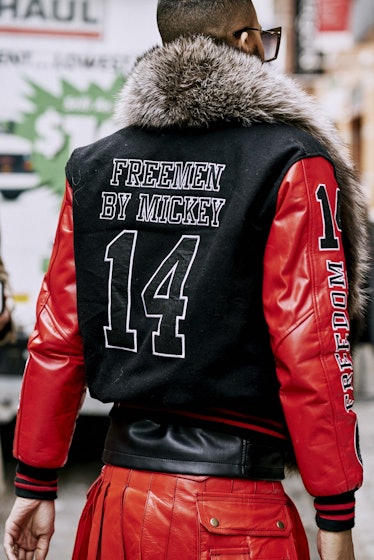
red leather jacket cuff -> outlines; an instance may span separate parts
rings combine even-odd
[[[42,500],[53,500],[57,498],[58,483],[57,470],[53,469],[35,468],[19,461],[16,470],[15,483],[14,481],[16,495],[19,497]]]
[[[339,532],[351,529],[353,528],[355,519],[355,498],[354,491],[350,491],[336,496],[320,497],[315,498],[314,504],[316,509],[316,523],[319,528],[326,531]]]

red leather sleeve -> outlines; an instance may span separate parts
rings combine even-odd
[[[73,239],[72,189],[68,184],[63,201],[49,267],[43,281],[37,304],[36,326],[28,344],[29,358],[25,369],[21,393],[19,412],[17,418],[13,452],[16,458],[30,466],[48,469],[54,469],[64,465],[74,430],[77,416],[85,389],[85,376],[83,358],[82,342],[78,327],[76,303],[76,284]]]
[[[353,368],[349,345],[349,323],[347,305],[347,279],[338,212],[339,191],[331,164],[320,156],[297,162],[290,168],[281,185],[278,195],[276,211],[265,253],[263,295],[265,314],[269,327],[280,387],[280,396],[301,475],[307,491],[314,496],[333,496],[357,489],[362,484],[362,467],[356,437],[356,416],[353,410]]]

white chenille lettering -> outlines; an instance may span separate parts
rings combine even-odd
[[[174,169],[174,163],[172,162],[160,162],[160,167],[159,180],[158,187],[161,188],[166,188],[170,189],[171,188],[173,183]]]
[[[175,162],[175,171],[174,180],[171,188],[180,189],[190,189],[193,181],[195,169],[194,166],[195,166],[194,162],[188,162],[184,163],[180,162]]]
[[[347,412],[351,411],[354,405],[354,399],[349,396],[350,395],[346,393],[344,396],[344,398],[345,408]]]
[[[112,192],[102,192],[102,207],[100,217],[101,220],[112,220],[116,217],[116,212],[117,194]]]
[[[346,288],[346,280],[344,264],[343,262],[337,262],[327,261],[327,269],[330,274],[328,281],[331,288],[340,286],[341,287]]]
[[[338,308],[347,309],[347,294],[344,292],[339,292],[333,291],[335,292],[332,292],[330,297],[331,297],[332,304],[334,308]]]
[[[123,173],[124,168],[128,165],[127,164],[128,160],[118,159],[114,159],[113,162],[113,167],[112,178],[109,184],[113,186],[117,186],[121,185],[119,180]]]
[[[191,188],[204,190],[206,188],[208,172],[208,164],[206,163],[196,163],[195,166],[195,177],[193,185],[193,187]]]
[[[140,222],[155,223],[180,224],[191,226],[204,226],[219,227],[219,215],[225,203],[225,199],[220,199],[207,197],[187,196],[164,195],[141,193],[139,196],[139,202],[138,211],[136,219]]]
[[[212,198],[211,201],[211,206],[213,214],[212,221],[211,225],[215,227],[219,227],[220,224],[219,219],[219,215],[226,202],[225,199],[216,198]]]
[[[153,222],[158,223],[157,213],[160,202],[162,198],[162,195],[154,195],[150,198],[148,194],[139,194],[139,204],[137,217],[137,221],[147,222],[148,223]]]
[[[344,330],[348,329],[349,325],[348,317],[347,316],[346,312],[336,311],[335,311],[332,316],[332,320],[333,330],[344,329]]]
[[[347,333],[346,332],[344,337],[342,334],[338,332],[339,333],[334,333],[335,342],[336,344],[336,348],[337,352],[338,352],[342,350],[350,351],[350,344]]]
[[[170,196],[165,196],[164,194],[161,198],[160,203],[158,209],[158,223],[164,223],[164,224],[168,223],[168,218],[167,218],[169,210],[170,202]]]
[[[160,169],[160,163],[153,161],[144,161],[144,165],[142,183],[142,187],[149,188],[154,188],[158,186],[158,180]]]
[[[330,292],[330,299],[332,306],[332,316],[331,320],[335,343],[335,358],[338,368],[341,373],[341,383],[343,391],[344,405],[346,412],[349,413],[352,409],[354,401],[353,396],[353,364],[350,352],[349,333],[348,300],[346,286],[347,284],[346,279],[345,266],[343,262],[337,262],[327,261],[326,266],[329,274],[328,279],[328,285]]]
[[[120,220],[125,220],[126,218],[126,210],[129,202],[131,198],[131,193],[124,193],[120,192],[122,193],[118,193],[118,203],[119,209],[117,219]]]
[[[140,160],[135,159],[133,160],[128,160],[128,172],[127,177],[124,183],[126,187],[138,187],[142,186],[143,175],[144,163]]]
[[[348,357],[347,353],[336,353],[335,356],[337,363],[339,367],[340,371],[344,371],[347,369],[352,369],[353,365],[352,360]]]
[[[191,161],[183,162],[142,160],[138,159],[128,159],[114,158],[112,163],[113,167],[110,185],[114,187],[119,187],[163,189],[211,191],[219,192],[221,187],[221,177],[227,165],[211,162],[197,162]]]
[[[183,223],[187,225],[192,225],[196,224],[196,220],[194,212],[199,203],[199,198],[197,197],[186,197],[184,207]]]
[[[114,190],[101,192],[101,210],[99,216],[99,220],[114,220],[125,221],[128,213],[134,216],[137,222],[219,228],[220,227],[221,213],[226,203],[226,199],[212,196],[213,192],[218,192],[221,188],[221,179],[227,165],[212,162],[176,161],[164,161],[114,158],[112,162],[112,172],[109,184]],[[133,197],[127,189],[135,189],[139,192]],[[138,191],[141,189],[151,189],[153,193]],[[204,192],[209,192],[210,196],[203,196]],[[166,189],[171,194],[162,194]],[[190,191],[188,197],[186,192],[181,191]]]
[[[169,223],[174,224],[180,224],[182,221],[182,215],[181,209],[177,210],[178,206],[181,207],[183,206],[183,197],[179,196],[172,196],[170,201],[169,208],[169,212],[168,219]]]
[[[353,389],[353,373],[349,373],[351,374],[343,374],[341,379],[342,383],[343,390],[346,391],[350,389]]]
[[[132,196],[131,193],[125,193],[103,192],[102,195],[102,206],[100,216],[99,216],[101,220],[112,220],[116,219],[121,220],[126,220],[126,209],[130,200]]]

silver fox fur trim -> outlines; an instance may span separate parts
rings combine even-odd
[[[116,107],[116,120],[121,127],[130,126],[165,128],[170,127],[208,127],[212,123],[238,122],[246,127],[256,122],[283,122],[308,132],[320,141],[334,161],[336,177],[341,190],[341,214],[349,282],[349,305],[351,319],[358,319],[362,316],[366,301],[364,285],[368,267],[367,229],[367,202],[350,158],[335,128],[323,114],[314,99],[303,91],[293,79],[264,64],[256,57],[248,55],[205,36],[198,36],[190,38],[181,38],[171,43],[150,50],[138,59],[129,78],[118,97]]]

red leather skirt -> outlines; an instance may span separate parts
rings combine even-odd
[[[201,476],[177,475],[131,470],[119,467],[105,466],[101,474],[89,490],[86,504],[79,523],[73,556],[73,560],[309,560],[307,539],[296,508],[284,491],[281,482],[258,481]]]

